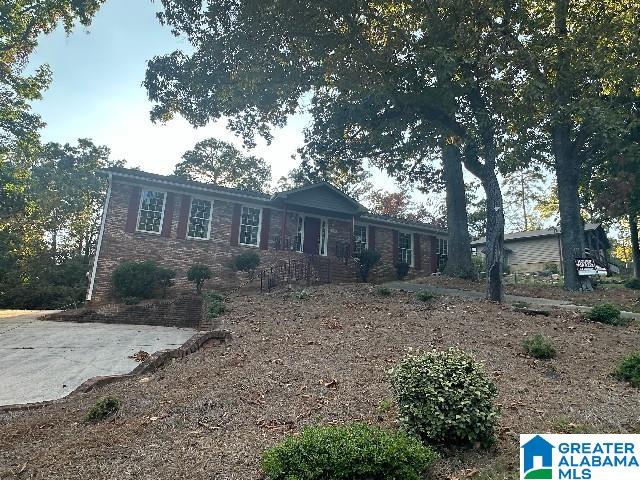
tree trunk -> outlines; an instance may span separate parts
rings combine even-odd
[[[486,169],[482,183],[485,191],[487,203],[487,226],[485,254],[486,258],[487,286],[487,299],[499,302],[503,301],[504,297],[502,277],[503,273],[504,249],[504,224],[505,224],[502,195],[497,177],[493,170]]]
[[[633,263],[633,269],[635,278],[640,278],[640,251],[638,227],[638,217],[636,212],[629,214],[629,220],[630,230],[631,244]]]
[[[554,128],[553,135],[553,145],[555,160],[555,166],[558,189],[558,196],[560,215],[561,239],[563,256],[564,288],[568,290],[592,290],[590,277],[579,277],[574,259],[584,257],[585,252],[584,235],[584,228],[580,212],[580,204],[578,190],[578,165],[570,151],[568,127],[560,125]]]
[[[465,189],[460,152],[458,147],[453,144],[443,145],[443,167],[446,190],[447,226],[448,234],[448,254],[445,274],[454,277],[472,279],[476,277],[471,257],[471,251],[470,238],[468,230],[468,217],[466,207]]]
[[[584,229],[580,212],[580,204],[578,192],[579,169],[570,135],[571,118],[568,111],[571,92],[575,87],[570,81],[571,73],[570,51],[567,47],[569,0],[555,0],[555,30],[557,47],[556,74],[553,97],[555,118],[551,129],[553,154],[554,154],[560,216],[562,249],[563,253],[564,288],[568,290],[592,290],[590,277],[579,277],[575,264],[575,257],[584,257]]]
[[[526,193],[524,173],[525,172],[521,171],[519,181],[520,179],[521,195],[521,206],[523,215],[524,223],[524,231],[528,231],[529,227],[528,222],[526,200]]]

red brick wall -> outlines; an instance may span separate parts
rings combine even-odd
[[[231,227],[234,201],[215,200],[213,204],[211,238],[207,240],[181,239],[177,238],[180,213],[183,209],[181,203],[185,197],[181,194],[174,195],[175,204],[165,225],[171,225],[171,235],[166,237],[151,233],[127,232],[126,229],[131,190],[137,187],[114,181],[112,188],[94,286],[92,302],[102,303],[112,298],[111,285],[111,275],[114,268],[123,261],[154,260],[176,271],[176,282],[174,290],[192,291],[193,285],[186,280],[186,272],[193,263],[204,263],[212,269],[213,277],[204,288],[224,289],[238,283],[238,275],[228,267],[231,258],[253,247],[231,245]],[[376,249],[382,253],[381,263],[372,276],[379,281],[394,277],[396,259],[392,246],[392,229],[376,225]],[[296,252],[274,250],[274,238],[280,238],[284,212],[272,208],[268,239],[269,250],[254,249],[262,257],[262,266],[273,265],[279,260],[303,255]],[[337,242],[351,242],[352,222],[348,220],[329,219],[329,255],[335,255]],[[430,237],[422,236],[421,241],[423,270],[435,268],[429,263],[431,244]],[[298,213],[289,211],[287,215],[286,236],[291,239],[295,238]],[[340,279],[349,277],[346,273]]]

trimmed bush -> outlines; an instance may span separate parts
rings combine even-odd
[[[391,296],[392,293],[390,289],[386,287],[378,287],[375,292],[378,295],[383,297],[387,297]]]
[[[158,281],[159,285],[162,290],[162,297],[165,298],[167,293],[168,288],[173,284],[173,280],[177,274],[174,270],[164,267],[158,267],[157,273],[158,277]]]
[[[191,282],[195,284],[197,293],[200,294],[202,290],[202,287],[205,281],[211,278],[212,274],[210,269],[207,265],[201,264],[192,264],[187,273],[187,279]]]
[[[247,272],[253,272],[260,265],[261,259],[258,253],[251,251],[247,251],[233,258],[232,262],[232,266],[234,270],[238,271]]]
[[[637,290],[640,290],[640,278],[634,278],[624,283],[626,288]]]
[[[624,358],[619,364],[615,372],[616,377],[622,380],[629,382],[634,387],[640,388],[640,353],[634,353]]]
[[[531,356],[538,359],[549,359],[555,357],[556,353],[555,349],[549,340],[545,339],[540,333],[524,339],[522,343],[522,346],[526,353]]]
[[[317,426],[304,428],[300,434],[289,436],[273,448],[266,450],[263,455],[262,466],[266,479],[272,480],[422,480],[429,468],[437,458],[437,454],[431,449],[421,444],[419,440],[402,432],[395,432],[372,426],[357,423],[344,426]]]
[[[120,401],[114,397],[106,397],[96,401],[92,407],[89,410],[86,416],[86,420],[91,421],[100,421],[108,418],[116,414],[120,408]]]
[[[208,319],[214,319],[220,316],[225,310],[222,296],[213,292],[205,292],[204,297],[205,302],[206,314]]]
[[[168,275],[171,270],[160,267],[155,261],[144,261],[140,262],[126,261],[118,265],[114,270],[112,274],[112,279],[114,290],[121,298],[134,297],[145,299],[153,298],[157,289],[162,286]]]
[[[355,256],[358,261],[358,273],[360,278],[363,282],[367,282],[369,277],[370,271],[380,260],[381,254],[374,250],[364,250],[357,253]]]
[[[497,413],[494,403],[498,389],[486,375],[482,365],[474,361],[472,357],[463,351],[453,348],[446,351],[435,351],[415,356],[408,356],[390,371],[391,384],[395,397],[401,422],[408,431],[417,435],[427,442],[461,445],[479,443],[485,446],[493,442]]]
[[[605,303],[603,304],[595,305],[586,315],[589,320],[610,325],[621,325],[625,323],[621,316],[621,310],[615,305]]]
[[[403,280],[408,274],[409,273],[410,265],[406,262],[401,262],[403,261],[399,262],[395,265],[397,276],[399,280]]]
[[[424,290],[416,293],[416,297],[419,301],[426,302],[431,300],[435,298],[435,295],[431,292]]]

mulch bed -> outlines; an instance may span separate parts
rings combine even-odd
[[[516,285],[505,282],[505,290],[507,294],[569,301],[577,305],[585,305],[590,306],[602,303],[612,303],[626,310],[640,313],[640,291],[621,287],[613,288],[601,286],[590,292],[569,292],[558,286],[550,285]],[[455,288],[478,291],[484,291],[486,283],[449,277],[442,275],[434,275],[415,279],[416,282],[443,288]]]
[[[587,322],[571,312],[554,310],[550,317],[524,315],[507,306],[476,300],[440,297],[424,304],[408,293],[394,292],[391,298],[376,296],[367,285],[337,285],[308,289],[308,299],[286,293],[229,297],[222,327],[233,331],[231,344],[204,349],[144,378],[123,381],[37,411],[10,413],[0,416],[0,478],[77,479],[259,479],[260,452],[306,425],[360,420],[395,428],[395,411],[380,408],[380,402],[391,397],[386,371],[402,357],[415,349],[461,347],[486,364],[486,369],[498,386],[501,409],[497,445],[490,450],[448,451],[433,472],[433,479],[467,478],[478,470],[501,471],[503,475],[489,478],[516,478],[518,433],[564,430],[569,425],[584,425],[601,432],[638,432],[640,428],[640,391],[614,379],[610,374],[620,357],[640,349],[639,326],[613,327]],[[559,356],[546,362],[525,357],[520,346],[523,336],[541,332],[554,342]],[[99,423],[85,423],[84,416],[95,400],[111,394],[122,400],[122,409],[113,419]]]

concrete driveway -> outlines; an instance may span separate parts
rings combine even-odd
[[[195,334],[197,330],[133,325],[115,325],[92,323],[72,323],[41,321],[37,319],[43,312],[0,311],[0,405],[34,402],[64,397],[89,378],[97,376],[128,373],[138,365],[136,361],[127,357],[141,350],[151,353],[165,349],[177,348]]]

